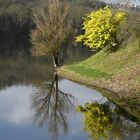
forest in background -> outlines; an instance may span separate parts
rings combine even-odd
[[[1,57],[5,56],[16,55],[20,56],[20,53],[31,55],[30,50],[32,45],[30,39],[30,35],[31,33],[36,27],[32,17],[32,13],[33,13],[38,10],[38,9],[47,7],[48,0],[0,0],[0,53]],[[91,11],[96,10],[102,7],[105,7],[106,5],[105,3],[98,0],[61,0],[61,2],[69,1],[69,2],[71,6],[70,12],[72,21],[72,25],[74,32],[73,36],[71,36],[66,45],[67,45],[69,50],[71,50],[71,46],[80,46],[76,44],[74,40],[76,35],[82,32],[82,30],[81,29],[84,15],[91,12]],[[120,43],[120,46],[123,45],[129,41],[134,36],[139,34],[138,30],[139,26],[139,12],[133,11],[132,11],[127,14],[128,20],[128,21],[125,26],[121,27],[118,34],[118,39]],[[109,5],[115,10],[117,5],[111,5],[113,4]]]
[[[22,38],[27,37],[29,37],[30,31],[35,28],[34,21],[33,23],[32,16],[32,12],[33,12],[39,8],[43,8],[47,6],[48,0],[8,0],[2,1],[4,0],[0,0],[0,38],[9,38],[16,39],[22,37]],[[86,13],[92,9],[92,10],[96,8],[105,6],[105,4],[96,0],[81,0],[83,1],[77,0],[71,0],[71,8],[73,8],[73,10],[70,10],[75,12],[70,14],[72,14],[72,16],[76,16],[77,21],[75,22],[80,22],[82,16]],[[76,13],[75,11],[76,9]]]
[[[0,42],[1,42],[0,46],[0,50],[1,56],[14,55],[15,55],[20,52],[25,53],[30,55],[31,42],[30,41],[30,35],[33,29],[35,29],[35,24],[32,17],[32,13],[38,10],[39,9],[48,7],[47,6],[48,0],[0,0]],[[84,15],[89,12],[100,7],[104,7],[106,3],[100,2],[97,0],[68,0],[70,2],[71,8],[71,17],[73,21],[73,29],[77,32],[81,30],[82,20],[83,15]],[[62,0],[62,2],[67,1],[67,0]],[[74,37],[75,36],[71,37],[74,38]]]

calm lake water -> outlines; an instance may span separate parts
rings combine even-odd
[[[52,75],[52,78],[43,81],[39,80],[33,80],[32,83],[22,81],[10,84],[5,85],[0,91],[0,139],[3,140],[49,140],[53,139],[64,140],[89,140],[92,134],[92,139],[97,138],[100,140],[108,139],[111,140],[140,140],[140,127],[138,122],[133,121],[129,118],[127,114],[122,113],[123,111],[110,102],[99,92],[79,84],[63,78],[60,78],[56,75]],[[85,115],[76,111],[76,106],[80,105],[83,106],[87,103],[91,103],[106,104],[109,110],[113,110],[117,108],[117,112],[112,112],[109,117],[111,121],[108,122],[112,129],[108,129],[107,124],[99,131],[93,132],[94,129],[88,130],[83,130],[86,126]],[[101,124],[105,122],[95,122],[95,124]],[[93,127],[102,127],[100,126],[96,125]],[[105,132],[107,136],[103,134]],[[93,123],[91,119],[91,124]]]
[[[63,78],[58,76],[54,73],[50,59],[44,60],[40,62],[40,60],[24,60],[19,56],[17,57],[4,59],[6,58],[2,56],[0,60],[0,140],[50,140],[54,139],[63,140],[109,140],[140,140],[140,125],[138,122],[138,120],[132,117],[121,108],[117,106],[112,103],[105,97],[99,92],[95,90]],[[86,51],[82,48],[76,48],[74,46],[72,50],[70,46],[60,57],[60,61],[63,63],[69,63],[74,61],[83,59],[90,55],[90,53]],[[81,108],[79,113],[79,108]]]

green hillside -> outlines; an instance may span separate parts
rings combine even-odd
[[[136,117],[140,116],[140,109],[139,111],[140,105],[140,14],[139,12],[135,12],[129,11],[130,12],[126,12],[126,19],[125,23],[118,27],[116,38],[118,43],[117,49],[113,52],[106,52],[104,48],[89,58],[81,62],[76,62],[72,64],[65,66],[61,67],[58,71],[59,75],[60,75],[69,79],[91,86],[100,91],[111,100],[124,108],[133,115],[138,116]]]
[[[138,38],[129,43],[129,44],[123,47],[116,52],[107,54],[103,51],[101,51],[84,61],[70,65],[68,65],[63,67],[58,71],[60,75],[61,75],[67,78],[78,82],[92,86],[95,86],[98,90],[102,90],[103,89],[102,93],[104,93],[108,98],[124,108],[129,112],[135,116],[138,117],[140,113],[139,106],[140,108],[140,39]],[[104,90],[110,91],[112,92],[104,92]]]
[[[138,38],[137,38],[124,47],[113,53],[109,53],[109,54],[103,51],[101,51],[88,59],[82,62],[75,64],[70,65],[65,67],[66,69],[74,72],[79,74],[79,75],[83,76],[98,80],[100,79],[104,79],[104,80],[113,82],[112,84],[114,83],[121,86],[124,90],[128,90],[128,89],[132,91],[139,92],[140,90],[140,85],[139,87],[140,81],[140,74],[139,76],[140,70],[140,39]]]
[[[140,38],[140,13],[136,12],[127,12],[126,15],[126,22],[122,25],[119,28],[117,34],[117,39],[119,43],[119,45],[118,49],[114,52],[107,52],[103,49],[88,59],[81,62],[69,65],[62,68],[67,74],[68,71],[68,73],[72,72],[72,76],[76,74],[77,74],[76,77],[84,78],[88,81],[90,81],[91,85],[93,85],[110,90],[116,93],[121,97],[125,96],[125,97],[130,95],[139,93],[140,91]],[[122,94],[122,93],[126,93],[127,94]],[[94,85],[93,83],[94,80]]]

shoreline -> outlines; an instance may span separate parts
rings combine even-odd
[[[122,91],[116,87],[115,88],[111,88],[114,87],[109,85],[114,85],[111,82],[111,81],[103,79],[95,79],[84,76],[82,76],[79,74],[65,68],[65,65],[57,70],[58,71],[58,75],[60,75],[60,76],[79,83],[87,86],[101,92],[101,93],[111,101],[124,109],[131,115],[135,117],[140,121],[140,104],[139,100],[140,96],[139,93],[135,93],[134,95],[134,91],[129,91],[128,89],[123,91]]]

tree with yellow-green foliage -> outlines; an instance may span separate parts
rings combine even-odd
[[[107,48],[105,49],[111,51],[114,50],[117,46],[117,40],[116,38],[118,26],[124,21],[125,17],[125,13],[120,11],[121,12],[115,12],[115,13],[111,11],[111,9],[107,6],[103,9],[99,9],[98,11],[94,11],[87,15],[84,19],[83,27],[82,29],[84,30],[84,34],[80,35],[77,38],[76,36],[76,41],[79,42],[83,42],[84,44],[92,49],[98,49]]]

